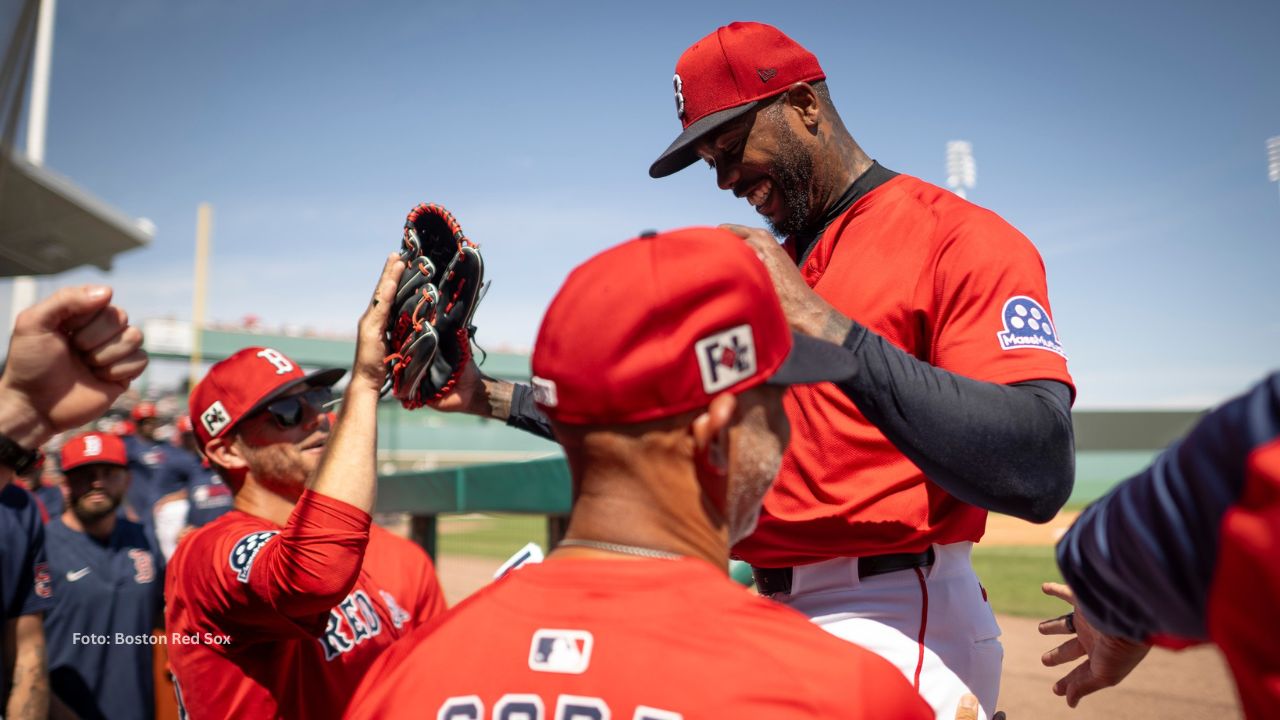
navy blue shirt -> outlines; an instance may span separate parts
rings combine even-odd
[[[3,599],[6,621],[24,615],[46,611],[53,605],[49,569],[45,546],[45,531],[37,503],[29,492],[11,483],[0,490],[0,595]]]
[[[194,527],[200,527],[219,517],[231,509],[234,498],[230,488],[226,485],[212,468],[201,465],[191,475],[187,486],[189,505],[187,524]]]
[[[172,446],[153,442],[134,434],[122,437],[126,450],[130,475],[130,485],[124,502],[134,512],[141,523],[149,527],[154,526],[153,505],[162,496],[159,485],[162,470]]]
[[[0,623],[0,643],[4,642],[4,630],[8,621],[20,616],[48,611],[53,605],[52,587],[45,545],[45,531],[38,507],[32,495],[22,488],[10,483],[0,490],[0,598],[4,605],[4,623]],[[0,698],[7,697],[9,689],[7,673],[0,673],[4,678],[0,682]]]
[[[40,485],[32,492],[43,502],[49,518],[51,520],[61,515],[64,509],[64,500],[61,486],[52,486]]]
[[[1249,479],[1248,460],[1255,450],[1280,440],[1280,371],[1201,419],[1188,435],[1161,453],[1149,468],[1122,483],[1086,509],[1058,543],[1056,552],[1059,566],[1091,623],[1107,633],[1142,642],[1158,635],[1201,642],[1209,637],[1207,605],[1218,565],[1222,519],[1240,499]],[[1270,568],[1259,568],[1260,575],[1270,573]]]
[[[152,629],[159,625],[163,603],[163,559],[154,540],[142,525],[121,519],[107,542],[100,542],[88,535],[68,528],[59,517],[47,527],[48,555],[58,602],[45,619],[51,691],[82,718],[148,719],[154,718],[154,695]]]
[[[162,454],[159,465],[155,470],[153,487],[157,499],[181,490],[188,489],[193,478],[201,473],[202,463],[200,457],[187,449],[167,444],[160,449],[151,451]]]

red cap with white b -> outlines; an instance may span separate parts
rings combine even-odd
[[[677,115],[682,123],[683,131],[652,165],[649,172],[653,178],[666,177],[697,161],[694,147],[699,140],[730,121],[751,111],[759,101],[776,96],[798,82],[815,82],[826,77],[814,55],[776,28],[762,23],[736,22],[719,28],[690,47],[679,58],[673,80]]]
[[[299,384],[305,383],[314,386],[331,386],[347,372],[339,368],[331,368],[308,374],[292,360],[276,349],[263,347],[248,347],[213,365],[192,393],[189,402],[192,427],[202,449],[210,440],[227,432],[237,423]]]

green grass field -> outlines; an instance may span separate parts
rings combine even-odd
[[[974,551],[974,566],[986,589],[993,608],[1000,613],[1032,617],[1050,617],[1067,611],[1064,603],[1041,594],[1040,583],[1047,581],[1061,581],[1050,547],[983,547],[979,544]],[[446,516],[440,520],[438,544],[440,554],[475,556],[498,559],[507,559],[528,542],[538,542],[546,551],[546,524],[544,516],[528,515],[489,515]]]
[[[438,529],[438,551],[442,554],[464,555],[500,559],[507,559],[529,542],[536,542],[546,550],[547,533],[545,516],[530,515],[475,514],[462,516],[445,516],[440,518]]]
[[[984,547],[980,544],[974,547],[973,560],[974,567],[988,593],[988,600],[997,613],[1021,616],[1047,618],[1065,613],[1069,608],[1061,601],[1043,594],[1039,588],[1043,582],[1062,582],[1050,546]]]

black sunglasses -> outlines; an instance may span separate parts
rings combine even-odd
[[[268,412],[281,429],[287,429],[297,426],[302,422],[305,415],[305,407],[309,407],[318,414],[324,414],[326,405],[333,399],[332,387],[324,386],[312,388],[302,393],[282,398],[274,401],[265,406],[264,411]]]

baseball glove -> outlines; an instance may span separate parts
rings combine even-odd
[[[450,391],[471,358],[471,340],[477,330],[471,323],[475,310],[483,295],[483,261],[477,245],[467,239],[454,217],[444,208],[435,204],[421,204],[410,211],[406,220],[400,254],[407,266],[400,280],[387,328],[387,387],[406,409],[414,409],[439,399]]]

